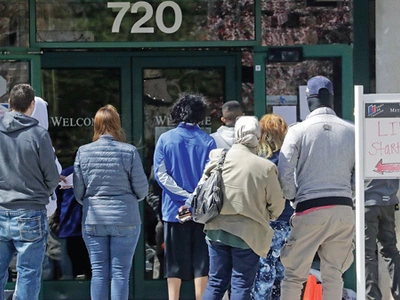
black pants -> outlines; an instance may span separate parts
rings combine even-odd
[[[365,207],[365,263],[366,285],[366,299],[382,300],[382,295],[379,288],[378,253],[377,240],[381,246],[380,253],[384,259],[387,265],[391,281],[390,284],[392,295],[395,300],[400,300],[400,255],[396,245],[397,244],[395,226],[395,208],[394,204],[389,206],[375,206]]]

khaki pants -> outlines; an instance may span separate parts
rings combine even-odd
[[[353,261],[353,241],[355,225],[355,219],[353,210],[347,206],[336,205],[328,208],[321,208],[305,214],[294,215],[291,220],[292,230],[287,242],[282,249],[281,254],[281,260],[285,268],[285,276],[282,283],[281,300],[300,300],[303,285],[307,280],[311,266],[316,253],[318,253],[320,260],[320,268],[323,284],[323,300],[342,300],[343,281],[342,275],[350,266]]]

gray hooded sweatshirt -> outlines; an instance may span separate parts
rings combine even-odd
[[[221,148],[228,149],[234,144],[236,140],[235,137],[234,127],[231,127],[223,125],[218,128],[217,131],[211,134],[211,137],[213,137],[217,145],[217,148]]]
[[[5,113],[0,119],[0,209],[33,209],[38,210],[45,209],[45,205],[49,203],[49,196],[59,183],[59,174],[55,162],[55,156],[49,134],[46,130],[39,126],[37,120],[23,114],[11,111]]]

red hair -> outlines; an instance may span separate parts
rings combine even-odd
[[[94,121],[94,130],[93,141],[97,141],[101,135],[108,134],[112,135],[115,140],[122,142],[126,141],[125,135],[121,126],[120,117],[115,107],[111,105],[106,105],[98,110],[95,116]]]
[[[276,114],[267,114],[262,117],[259,123],[261,128],[261,136],[259,141],[258,150],[258,154],[266,157],[267,158],[271,157],[275,151],[280,150],[284,139],[287,132],[288,126],[284,119],[280,116]]]

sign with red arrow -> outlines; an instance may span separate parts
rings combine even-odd
[[[381,159],[376,165],[374,171],[381,174],[388,173],[400,172],[400,163],[388,163],[384,164]]]
[[[365,124],[364,139],[364,154],[365,178],[400,178],[400,102],[375,102],[373,103],[365,103],[364,120]]]

